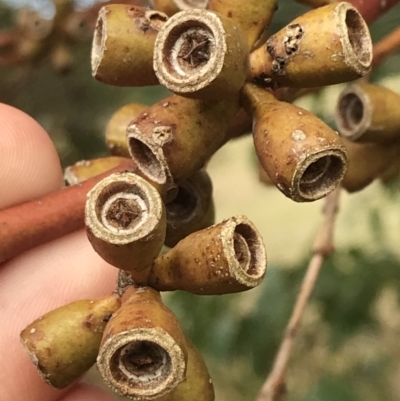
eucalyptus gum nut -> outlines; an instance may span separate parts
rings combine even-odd
[[[137,163],[138,167],[144,175],[153,181],[168,188],[188,178],[203,167],[205,163],[224,143],[230,121],[239,109],[239,97],[235,96],[228,100],[215,101],[211,100],[207,101],[185,98],[177,95],[173,95],[151,106],[131,123],[127,130],[127,140],[131,156]]]
[[[105,137],[106,143],[109,150],[112,155],[117,156],[130,157],[130,155],[126,139],[126,131],[129,124],[149,106],[137,103],[129,103],[117,110],[110,119],[106,128]]]
[[[214,224],[215,216],[215,209],[212,194],[212,183],[208,174],[205,170],[201,170],[188,179],[181,183],[178,187],[178,194],[175,199],[166,205],[167,227],[165,242],[166,246],[171,247],[175,246],[178,242],[190,234],[210,226]]]
[[[398,147],[392,146],[388,146],[376,143],[360,143],[352,142],[345,138],[341,139],[346,148],[349,160],[349,166],[341,185],[349,192],[353,192],[360,191],[371,183],[388,169],[396,159],[398,156]]]
[[[243,102],[248,112],[253,114],[253,136],[256,152],[260,163],[278,189],[288,197],[297,202],[313,201],[322,198],[335,189],[343,178],[347,167],[347,158],[346,151],[337,132],[333,130],[310,112],[288,103],[278,101],[271,93],[252,84],[246,84],[243,93]]]
[[[262,166],[260,164],[258,172],[259,177],[259,181],[268,186],[275,186],[274,182],[273,181],[269,176]]]
[[[237,0],[209,0],[209,9],[228,18],[232,18],[240,27],[246,36],[249,49],[252,49],[265,30],[268,28],[278,7],[278,0],[253,0],[249,1]]]
[[[378,85],[358,83],[346,88],[340,95],[336,109],[335,118],[336,124],[342,136],[352,141],[363,142],[373,142],[385,144],[391,144],[400,140],[400,95],[384,87]]]
[[[120,165],[127,158],[119,157],[106,157],[89,160],[83,160],[78,162],[73,165],[66,168],[64,172],[64,178],[65,182],[69,185],[75,185],[80,183],[88,179],[98,175],[106,172],[111,169]]]
[[[316,9],[301,15],[284,28],[267,40],[265,44],[250,54],[251,77],[255,83],[267,87],[286,86],[303,88],[330,85],[353,80],[368,73],[371,67],[372,59],[372,43],[367,25],[357,10],[347,2],[340,2]]]
[[[111,318],[105,329],[97,362],[98,369],[105,382],[119,395],[135,400],[149,400],[156,399],[170,392],[185,379],[188,355],[186,341],[176,317],[162,302],[158,292],[148,287],[128,287],[122,297],[122,306]]]
[[[137,6],[121,5],[107,5],[100,10],[94,35],[92,49],[92,75],[98,80],[106,84],[118,86],[140,86],[155,85],[159,83],[152,66],[154,44],[159,31],[168,17],[162,13]]]
[[[194,9],[178,13],[171,17],[165,24],[157,37],[154,48],[154,60],[153,67],[159,82],[170,90],[182,96],[201,99],[227,99],[236,94],[244,84],[248,73],[248,47],[244,36],[241,30],[232,19],[221,16],[209,11]]]
[[[56,388],[65,388],[83,375],[95,363],[105,326],[110,317],[121,305],[118,297],[112,295],[96,300],[83,300],[71,303],[56,309],[46,314],[29,325],[21,332],[21,342],[43,380],[50,385]]]
[[[214,401],[215,397],[213,384],[206,365],[202,356],[191,341],[186,337],[188,355],[188,359],[186,376],[186,380],[180,384],[170,393],[157,399],[157,401],[203,401]]]
[[[166,214],[164,205],[159,194],[153,186],[143,179],[135,174],[128,172],[113,174],[102,180],[88,193],[85,211],[85,219],[87,235],[95,251],[107,262],[120,269],[128,271],[136,283],[146,283],[151,265],[161,250],[165,240],[166,224]]]
[[[173,248],[165,254],[158,257],[155,261],[149,277],[149,285],[160,291],[167,291],[182,290],[201,295],[215,295],[239,292],[253,288],[261,283],[265,275],[267,266],[266,253],[262,238],[253,224],[244,216],[236,216],[210,227],[192,234],[183,239]]]

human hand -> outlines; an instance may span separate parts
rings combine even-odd
[[[106,263],[95,253],[86,237],[85,231],[79,231],[29,251],[5,263],[0,265],[0,315],[1,319],[0,350],[0,401],[115,401],[115,398],[96,387],[88,384],[75,384],[63,390],[57,390],[44,383],[38,374],[20,342],[20,332],[35,319],[55,308],[76,300],[101,297],[113,291],[116,279],[117,270]],[[34,120],[22,112],[6,105],[0,104],[0,210],[5,208],[29,201],[61,188],[63,180],[61,167],[57,153],[48,135]]]

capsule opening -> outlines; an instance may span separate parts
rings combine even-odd
[[[142,189],[137,185],[122,181],[116,181],[103,188],[96,201],[96,214],[98,219],[102,224],[106,228],[113,232],[118,232],[122,230],[133,230],[144,223],[147,217],[150,205],[146,195]]]
[[[261,276],[266,267],[260,265],[261,255],[263,255],[262,246],[263,246],[258,234],[248,224],[241,223],[236,226],[233,235],[233,245],[236,258],[242,270],[249,276]]]
[[[138,166],[142,172],[152,180],[157,183],[164,183],[167,177],[163,167],[159,159],[153,152],[150,147],[138,139],[130,136],[128,140],[130,152],[133,159],[137,162]]]
[[[345,17],[345,22],[347,29],[347,33],[350,44],[354,53],[359,61],[364,64],[369,64],[372,60],[372,56],[370,39],[370,35],[367,27],[362,17],[356,10],[352,9],[347,9]]]
[[[110,370],[115,380],[126,385],[126,387],[131,388],[133,391],[138,388],[144,390],[151,389],[165,381],[171,373],[172,366],[170,357],[167,351],[157,343],[150,341],[138,341],[131,341],[117,350],[114,354],[110,362]]]
[[[323,155],[310,163],[300,178],[300,191],[303,198],[311,200],[316,200],[326,195],[337,187],[338,183],[343,177],[346,166],[344,161],[341,157],[334,155]]]
[[[206,67],[209,62],[214,51],[214,39],[211,31],[206,25],[194,20],[188,20],[172,29],[165,43],[163,51],[165,64],[170,74],[178,77],[182,77],[193,74],[194,70],[201,72]]]
[[[352,134],[359,129],[362,123],[365,114],[365,110],[364,103],[356,93],[348,93],[342,97],[339,101],[338,108],[338,113],[340,120],[340,125],[342,126],[343,130],[342,134],[346,135],[346,131],[350,131]]]

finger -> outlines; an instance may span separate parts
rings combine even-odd
[[[62,172],[58,155],[50,138],[41,126],[29,116],[19,110],[4,104],[0,104],[0,186],[1,190],[0,203],[0,209],[31,200],[60,188],[62,184]]]
[[[82,383],[77,385],[74,389],[60,399],[59,401],[117,401],[117,398],[107,393],[103,390],[96,386]]]
[[[98,298],[111,293],[115,287],[117,270],[102,260],[93,250],[84,232],[80,231],[25,253],[19,257],[5,264],[0,273],[1,290],[0,295],[0,314],[2,321],[8,323],[3,325],[0,337],[0,366],[7,366],[7,369],[0,369],[0,381],[2,388],[0,395],[0,401],[20,400],[39,401],[51,401],[59,398],[62,393],[53,389],[42,381],[29,358],[23,349],[19,339],[20,333],[27,325],[52,309],[80,299]]]

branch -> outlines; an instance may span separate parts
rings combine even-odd
[[[373,60],[372,67],[374,70],[378,66],[387,58],[396,52],[400,50],[400,28],[397,28],[385,37],[374,46]]]
[[[304,312],[314,288],[322,266],[325,259],[333,250],[333,234],[339,202],[340,188],[338,188],[327,196],[323,212],[324,216],[324,220],[321,225],[315,238],[313,246],[313,255],[308,266],[293,312],[286,329],[285,334],[277,354],[272,370],[259,393],[256,401],[279,401],[283,400],[286,394],[285,373],[295,342],[297,333],[299,329]]]

